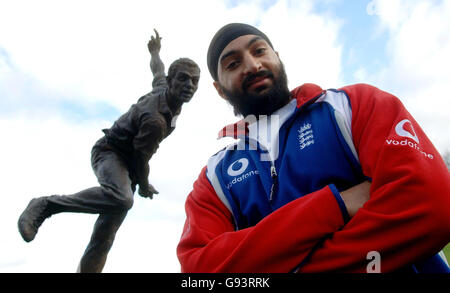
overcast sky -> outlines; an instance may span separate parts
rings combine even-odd
[[[202,72],[199,88],[191,103],[184,106],[175,131],[163,142],[151,161],[150,181],[160,192],[153,200],[145,199],[136,194],[134,206],[119,231],[103,272],[180,272],[175,250],[185,221],[184,201],[200,171],[209,157],[232,141],[216,139],[218,131],[225,125],[236,121],[231,108],[215,92],[206,64],[206,52],[211,38],[220,27],[231,22],[245,22],[256,26],[268,35],[285,65],[291,89],[309,81],[325,88],[339,88],[345,85],[361,82],[372,84],[399,97],[441,153],[450,149],[450,124],[448,88],[450,81],[450,1],[380,0],[322,0],[286,1],[265,0],[243,1],[232,0],[184,1],[167,0],[141,1],[0,1],[0,131],[2,138],[0,146],[0,177],[2,183],[0,213],[0,272],[74,272],[89,240],[97,215],[75,214],[58,214],[45,221],[33,243],[24,243],[17,230],[17,219],[32,197],[55,194],[69,194],[98,184],[90,166],[90,150],[95,141],[102,136],[101,129],[108,127],[140,97],[151,90],[150,60],[146,45],[155,27],[163,37],[161,55],[167,69],[171,62],[180,57],[190,57],[200,65]]]

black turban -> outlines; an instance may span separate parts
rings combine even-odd
[[[239,37],[245,35],[256,35],[261,37],[273,48],[272,44],[266,35],[255,27],[246,24],[238,23],[231,23],[221,28],[215,35],[212,40],[209,47],[207,55],[207,60],[208,68],[214,80],[217,81],[218,79],[218,60],[221,54],[224,49],[230,42]]]

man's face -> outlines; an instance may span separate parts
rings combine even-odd
[[[283,65],[279,59],[278,55],[265,40],[258,36],[252,35],[246,35],[238,38],[229,43],[225,48],[219,58],[218,71],[218,80],[214,84],[220,96],[227,100],[233,107],[236,115],[240,114],[246,116],[250,114],[257,115],[268,115],[279,108],[285,105],[290,99],[290,95],[287,85],[287,80]]]
[[[169,82],[169,94],[174,98],[181,102],[189,102],[198,88],[198,83],[200,75],[200,72],[198,68],[194,68],[186,66],[180,66],[176,71],[174,75]]]

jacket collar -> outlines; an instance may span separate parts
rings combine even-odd
[[[297,100],[297,109],[308,105],[313,103],[325,92],[322,88],[317,85],[310,83],[306,83],[291,91],[292,98]],[[218,135],[218,139],[225,137],[232,137],[236,139],[240,137],[244,137],[248,136],[249,132],[249,122],[243,119],[235,123],[226,126],[220,131]]]

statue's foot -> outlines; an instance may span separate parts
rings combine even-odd
[[[21,215],[18,221],[18,225],[19,231],[23,239],[27,242],[32,241],[35,237],[39,228],[42,224],[46,218],[50,217],[51,215],[48,211],[48,199],[45,197],[41,197],[39,198],[35,198],[31,200],[27,207]]]

